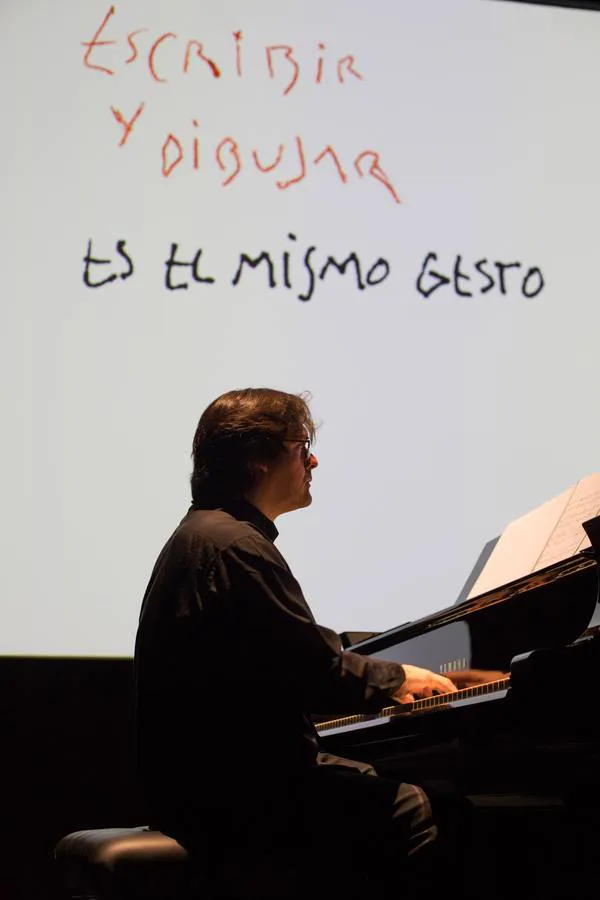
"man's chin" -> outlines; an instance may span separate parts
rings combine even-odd
[[[302,499],[298,503],[298,504],[295,508],[299,509],[308,507],[312,504],[313,500],[311,493],[309,488],[307,488]]]
[[[290,505],[286,510],[288,512],[299,509],[305,508],[311,505],[313,501],[313,499],[308,486],[303,496],[294,502],[294,505]]]

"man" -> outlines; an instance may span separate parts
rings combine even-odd
[[[143,601],[135,652],[139,768],[151,825],[176,837],[196,857],[214,861],[227,850],[234,856],[251,846],[251,858],[286,855],[308,874],[318,854],[339,866],[340,854],[353,856],[358,868],[374,876],[380,866],[395,866],[394,879],[419,869],[437,835],[428,801],[421,789],[375,777],[365,767],[339,760],[325,766],[310,713],[356,713],[376,711],[406,698],[455,691],[452,681],[426,670],[343,651],[338,635],[316,623],[298,584],[275,544],[277,516],[310,505],[312,476],[318,464],[310,446],[316,432],[305,398],[267,388],[227,392],[210,404],[201,417],[193,441],[192,507],[164,546],[155,565]],[[269,890],[263,883],[257,896],[284,896],[280,885]]]

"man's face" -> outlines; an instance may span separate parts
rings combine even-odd
[[[282,451],[278,458],[269,464],[262,486],[272,511],[276,515],[308,506],[313,501],[310,490],[312,471],[318,464],[317,458],[311,453],[309,438],[301,433],[290,434],[283,442]]]

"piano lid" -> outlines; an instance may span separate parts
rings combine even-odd
[[[600,474],[595,474],[581,479],[565,491],[509,524],[501,536],[487,543],[461,593],[460,602],[437,613],[355,644],[352,651],[416,665],[446,674],[467,668],[508,672],[513,657],[537,648],[565,646],[579,638],[598,616],[597,561],[600,557]]]
[[[565,646],[582,636],[594,618],[598,597],[598,571],[595,557],[591,548],[573,557],[429,616],[383,633],[354,645],[351,651],[399,662],[415,664],[446,674],[467,668],[508,672],[513,657],[536,648]]]

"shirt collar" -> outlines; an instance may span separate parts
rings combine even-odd
[[[273,521],[264,514],[255,506],[245,499],[240,499],[224,504],[223,509],[239,520],[246,521],[253,525],[270,541],[274,542],[278,536],[279,532]]]
[[[274,542],[278,536],[279,532],[274,523],[255,506],[244,498],[224,499],[216,501],[207,497],[196,503],[192,503],[191,509],[212,508],[219,508],[241,521],[246,521],[259,530],[269,541]]]

